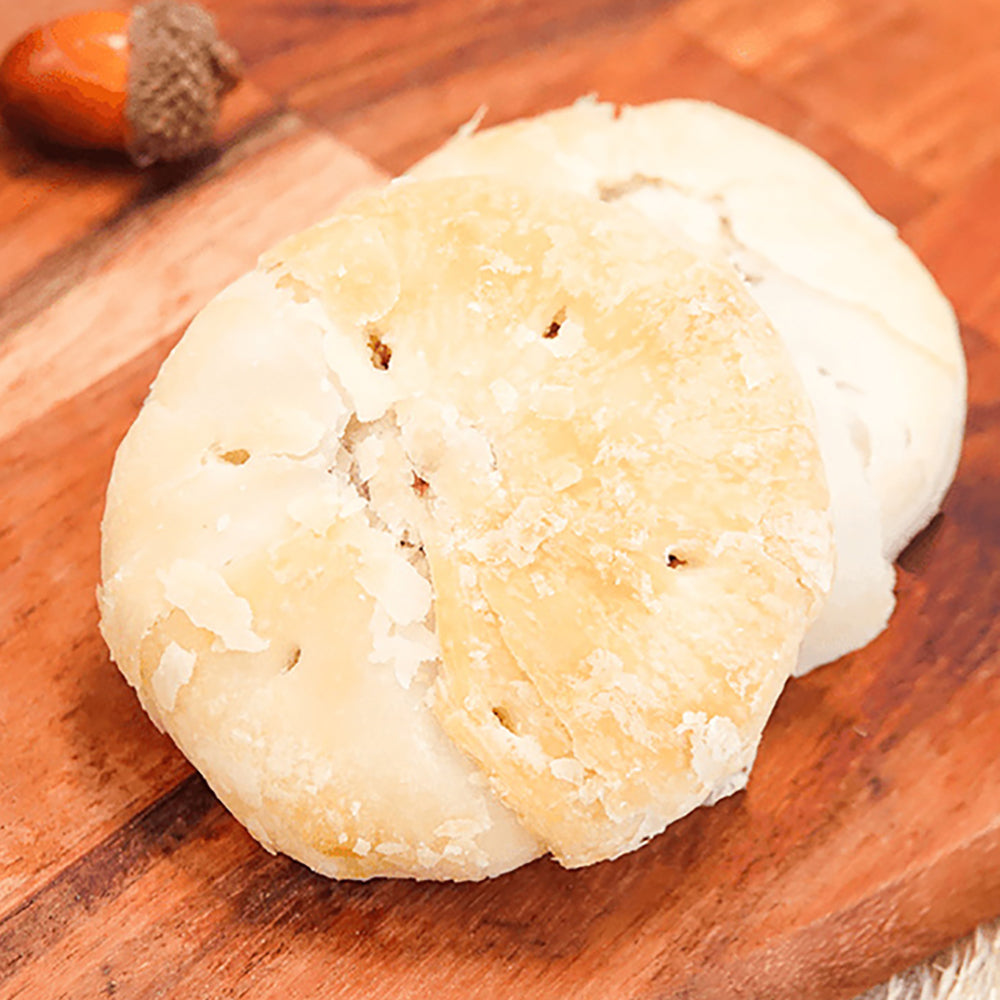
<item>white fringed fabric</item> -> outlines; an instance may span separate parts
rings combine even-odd
[[[892,978],[888,983],[870,990],[856,1000],[1000,1000],[1000,919],[977,929],[973,934],[957,943],[925,963]]]

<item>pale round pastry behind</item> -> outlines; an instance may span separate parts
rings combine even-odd
[[[892,561],[937,510],[957,467],[965,416],[965,366],[954,314],[924,266],[843,177],[814,153],[765,126],[712,104],[681,99],[622,109],[588,99],[559,111],[477,132],[469,128],[410,170],[413,177],[489,174],[577,191],[605,201],[630,204],[671,233],[682,233],[704,251],[730,261],[789,347],[815,406],[832,497],[838,564],[830,599],[802,646],[800,673],[866,644],[885,627],[894,605]]]
[[[352,200],[336,218],[283,244],[203,310],[167,360],[116,458],[103,524],[101,626],[116,661],[156,722],[167,730],[232,811],[262,843],[335,877],[483,878],[547,852],[572,867],[631,851],[695,806],[740,788],[807,625],[821,604],[832,570],[828,501],[808,400],[780,340],[731,272],[671,242],[637,213],[573,195],[543,194],[493,181],[463,180],[398,185]]]

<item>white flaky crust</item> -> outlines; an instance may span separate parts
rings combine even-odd
[[[786,342],[807,385],[816,410],[833,502],[838,567],[830,599],[802,646],[800,673],[866,644],[885,627],[894,605],[892,561],[937,510],[957,467],[965,416],[965,367],[954,314],[929,274],[886,221],[875,214],[847,181],[820,158],[793,141],[749,119],[707,103],[679,99],[617,111],[613,105],[586,100],[562,110],[477,133],[468,129],[410,171],[414,178],[486,173],[574,190],[605,200],[629,203],[668,230],[682,232],[706,251],[729,259]]]
[[[155,721],[167,730],[253,836],[329,875],[472,879],[497,874],[547,851],[571,867],[632,850],[691,808],[741,787],[769,713],[828,586],[833,562],[826,488],[808,399],[779,339],[729,267],[699,259],[628,208],[486,180],[398,184],[350,202],[335,219],[284,243],[202,312],[165,363],[115,462],[103,525],[101,627],[116,661]]]

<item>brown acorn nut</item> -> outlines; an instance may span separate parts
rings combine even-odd
[[[0,64],[0,110],[10,127],[67,147],[125,150],[138,165],[185,159],[206,147],[211,141],[222,98],[239,81],[239,60],[234,50],[218,38],[213,18],[198,5],[176,0],[151,0],[127,13],[116,11],[92,11],[62,18],[31,30],[10,49]]]

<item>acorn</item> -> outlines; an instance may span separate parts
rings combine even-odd
[[[138,166],[189,158],[210,144],[223,98],[239,81],[241,66],[235,50],[219,39],[213,17],[197,4],[175,0],[150,0],[129,12],[99,10],[68,16],[35,28],[14,44],[0,64],[0,111],[10,127],[52,143],[68,147],[125,151]]]

